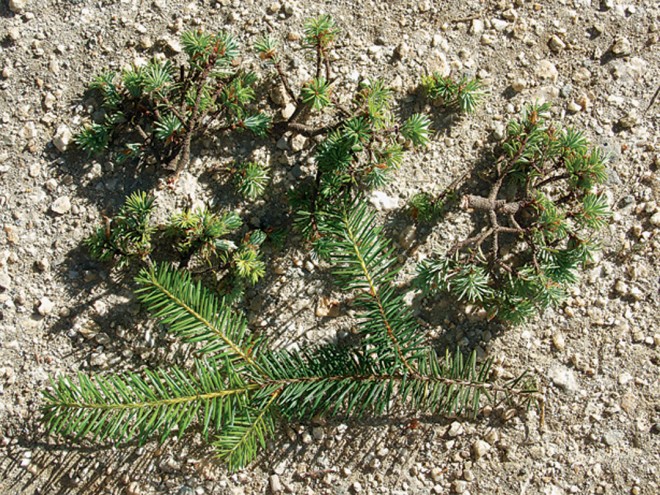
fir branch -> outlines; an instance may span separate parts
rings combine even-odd
[[[392,286],[398,270],[394,268],[395,260],[388,242],[380,236],[380,230],[375,226],[375,217],[362,202],[343,208],[337,216],[327,218],[320,229],[334,236],[325,246],[331,260],[336,266],[334,272],[346,289],[359,291],[357,301],[360,307],[364,311],[361,325],[362,331],[368,343],[374,345],[383,358],[390,352],[394,353],[397,362],[412,374],[416,373],[410,362],[421,345],[422,337],[412,315]]]
[[[46,402],[42,408],[44,422],[51,433],[74,436],[78,440],[85,437],[100,441],[109,440],[119,441],[136,438],[143,442],[158,431],[163,440],[176,428],[180,437],[194,420],[200,420],[207,429],[211,426],[218,428],[222,425],[233,420],[235,410],[256,386],[252,384],[244,384],[237,375],[226,384],[212,362],[197,362],[195,375],[185,372],[175,367],[170,370],[145,371],[144,378],[134,373],[112,375],[108,377],[99,376],[91,378],[79,373],[77,382],[61,376],[57,381],[51,381],[52,390],[43,393]]]
[[[161,264],[142,270],[136,280],[141,286],[136,292],[139,300],[174,333],[191,343],[203,342],[202,353],[213,354],[215,359],[227,359],[235,364],[239,361],[254,368],[256,364],[251,356],[252,348],[258,343],[249,336],[245,319],[227,306],[198,282],[193,282],[189,273],[174,270],[167,265]]]

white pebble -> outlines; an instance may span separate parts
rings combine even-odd
[[[62,215],[68,213],[71,208],[71,204],[70,200],[67,196],[63,196],[56,199],[51,206],[51,210],[55,213]]]
[[[53,138],[53,143],[57,149],[61,152],[63,152],[67,150],[73,138],[72,132],[66,124],[61,124],[57,129],[54,137]]]
[[[40,303],[37,309],[38,313],[43,316],[46,316],[53,312],[55,305],[48,297],[42,297],[39,302]]]

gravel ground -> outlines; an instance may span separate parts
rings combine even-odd
[[[3,0],[0,4],[0,442],[0,494],[78,494],[95,493],[152,494],[348,493],[579,494],[660,494],[660,330],[659,291],[660,219],[659,88],[660,80],[660,7],[656,2],[615,0],[310,2],[119,0]],[[227,29],[249,47],[256,36],[267,31],[289,41],[299,37],[305,18],[330,12],[342,29],[334,63],[347,85],[377,76],[389,82],[406,112],[423,106],[415,91],[420,75],[432,70],[480,76],[489,88],[489,96],[475,116],[452,121],[435,112],[436,137],[430,148],[409,157],[380,206],[389,231],[402,249],[414,251],[404,268],[410,274],[418,260],[470,231],[470,217],[455,213],[432,229],[414,230],[395,209],[419,189],[439,192],[483,156],[526,102],[542,99],[554,102],[555,119],[584,130],[590,140],[612,153],[609,195],[614,215],[602,238],[603,251],[564,305],[521,327],[499,333],[476,315],[447,313],[440,300],[431,305],[414,301],[420,318],[447,341],[496,358],[496,372],[506,378],[527,369],[537,377],[548,399],[544,428],[536,415],[496,415],[476,421],[432,418],[417,425],[404,417],[289,426],[255,465],[236,474],[227,474],[197,433],[162,445],[107,447],[75,446],[47,437],[37,423],[40,393],[48,384],[48,376],[162,364],[176,357],[179,347],[140,311],[127,282],[89,258],[81,243],[103,212],[113,211],[131,191],[153,187],[166,174],[160,170],[130,170],[65,149],[93,103],[83,88],[100,70],[176,49],[178,34],[187,28]],[[253,325],[278,331],[282,343],[320,342],[351,326],[349,314],[323,316],[325,301],[344,297],[328,284],[326,274],[300,245],[270,261],[268,280],[249,294],[247,311]],[[221,142],[203,143],[196,160],[174,189],[157,189],[158,202],[164,212],[218,194],[210,168],[236,153],[262,157],[272,163],[276,185],[286,189],[305,177],[311,142]],[[308,77],[309,64],[292,40],[290,75],[299,83]],[[247,213],[251,224],[260,225],[279,199],[274,192]],[[256,58],[245,49],[245,63],[259,67]]]

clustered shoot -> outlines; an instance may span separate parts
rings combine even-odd
[[[448,76],[443,76],[435,71],[433,74],[422,78],[422,87],[426,95],[431,101],[440,103],[453,110],[469,114],[474,113],[485,96],[485,91],[482,83],[479,79],[462,76],[457,81]]]
[[[257,230],[245,235],[239,245],[226,237],[242,227],[242,219],[235,212],[227,212],[219,215],[206,208],[189,209],[174,213],[166,225],[154,225],[151,221],[151,215],[155,207],[155,197],[144,192],[136,192],[129,196],[114,218],[104,217],[103,223],[85,242],[92,257],[102,261],[114,262],[119,269],[129,267],[134,261],[151,266],[155,263],[154,254],[162,255],[168,251],[168,243],[179,255],[178,264],[181,268],[190,269],[192,261],[219,272],[227,268],[231,274],[231,286],[239,295],[246,283],[254,285],[265,275],[265,267],[259,248],[267,235]]]
[[[99,91],[102,97],[103,121],[87,125],[76,137],[76,141],[83,150],[94,153],[122,147],[115,157],[119,161],[135,158],[153,161],[170,169],[178,176],[189,164],[192,141],[205,133],[248,130],[258,136],[265,136],[271,120],[264,114],[251,109],[255,94],[254,85],[257,79],[256,74],[235,67],[239,54],[238,44],[234,37],[226,33],[209,34],[199,30],[185,32],[180,39],[187,58],[187,62],[177,68],[172,60],[155,58],[143,66],[133,66],[118,73],[108,72],[96,78],[89,88]]]
[[[606,198],[599,189],[607,179],[606,158],[599,149],[591,148],[582,133],[570,128],[560,128],[546,121],[550,104],[529,106],[520,120],[509,121],[506,137],[501,147],[501,155],[494,164],[489,192],[486,196],[467,194],[461,200],[463,207],[483,216],[486,226],[475,235],[456,244],[446,255],[425,261],[420,268],[420,284],[428,291],[446,290],[460,300],[481,305],[490,317],[515,324],[559,302],[569,286],[578,280],[579,269],[590,260],[596,247],[595,234],[607,221],[609,210]]]

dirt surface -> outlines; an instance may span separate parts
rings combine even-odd
[[[146,494],[356,493],[587,494],[660,494],[660,311],[659,307],[660,201],[659,151],[660,5],[653,1],[579,0],[489,2],[476,0],[360,2],[152,1],[2,0],[0,8],[0,378],[0,494],[64,494],[101,493]],[[135,170],[68,150],[62,154],[63,124],[76,131],[94,104],[83,88],[98,72],[175,49],[179,33],[187,29],[228,30],[241,38],[245,63],[266,74],[249,47],[265,31],[286,41],[291,78],[298,84],[308,78],[311,65],[296,41],[306,18],[329,12],[343,30],[332,63],[347,86],[378,76],[394,87],[403,113],[424,108],[415,90],[421,75],[431,70],[480,76],[490,92],[475,116],[455,120],[431,108],[437,133],[430,148],[410,155],[379,207],[410,275],[419,259],[470,232],[470,215],[453,213],[431,229],[415,229],[397,207],[418,190],[438,192],[479,162],[525,103],[540,99],[554,102],[555,120],[585,130],[588,139],[612,153],[608,194],[614,214],[602,237],[603,250],[564,305],[521,327],[502,332],[478,316],[448,311],[446,303],[410,297],[421,320],[446,342],[496,358],[496,372],[505,378],[529,369],[548,397],[543,429],[534,410],[526,415],[496,414],[476,421],[430,418],[416,423],[408,417],[332,421],[322,425],[289,425],[253,467],[228,475],[197,433],[163,445],[77,446],[46,436],[38,423],[40,396],[52,375],[164,365],[176,358],[180,348],[163,329],[150,323],[131,294],[131,282],[90,259],[81,243],[104,212],[115,211],[127,194],[138,189],[154,189],[161,212],[221,197],[223,189],[210,169],[240,154],[271,161],[274,179],[272,192],[257,206],[244,206],[244,217],[255,227],[277,221],[283,192],[310,173],[308,159],[314,143],[281,142],[222,139],[201,143],[192,166],[173,190],[158,186],[168,173],[156,168]],[[324,300],[344,298],[329,285],[325,272],[294,239],[287,250],[273,255],[266,281],[248,294],[247,312],[253,326],[278,335],[282,343],[302,345],[329,339],[351,327],[350,312],[321,317]],[[266,111],[280,111],[271,101]]]

